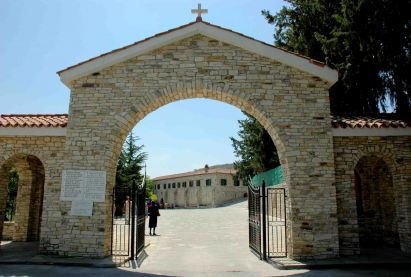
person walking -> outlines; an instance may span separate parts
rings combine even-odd
[[[151,204],[152,205],[148,208],[149,220],[149,224],[150,236],[152,235],[156,236],[155,230],[157,226],[157,217],[160,216],[158,204],[157,206],[156,202],[152,201]],[[152,232],[152,228],[153,230],[153,235]]]
[[[129,196],[126,196],[126,200],[125,200],[123,208],[123,212],[125,216],[125,224],[128,225],[130,224],[130,216],[131,202]]]

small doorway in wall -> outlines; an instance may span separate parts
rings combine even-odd
[[[398,221],[396,207],[395,190],[394,190],[392,173],[386,163],[381,157],[373,156],[366,156],[359,161],[355,169],[355,191],[358,221],[359,240],[362,253],[368,248],[399,248]]]
[[[43,201],[45,174],[44,166],[38,158],[32,155],[19,154],[14,156],[6,161],[0,168],[0,227],[2,256],[14,253],[17,251],[23,255],[27,255],[38,251],[38,243],[40,239],[40,230]]]

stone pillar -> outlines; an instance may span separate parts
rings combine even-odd
[[[33,159],[29,161],[32,172],[32,181],[30,203],[29,228],[28,231],[28,241],[35,241],[39,240],[40,228],[40,224],[41,220],[43,199],[44,187],[44,183],[45,179],[43,166],[42,166],[37,159]]]
[[[280,161],[286,177],[288,201],[287,199],[288,217],[287,215],[289,257],[296,259],[319,259],[336,257],[339,253],[337,212],[332,139],[330,129],[323,120],[321,123],[313,121],[297,129],[286,131],[294,135],[288,135],[286,150],[286,156],[288,163],[284,160]]]
[[[13,241],[27,241],[28,239],[29,220],[30,212],[30,206],[31,194],[33,175],[29,165],[25,159],[18,159],[15,164],[17,171],[19,175],[19,182],[17,195],[16,202],[15,225],[15,232],[13,236]]]
[[[10,168],[11,167],[7,164],[3,164],[0,168],[0,240],[2,237],[4,226],[5,210],[7,201],[8,193],[8,179]]]

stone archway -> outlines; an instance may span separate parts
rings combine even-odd
[[[406,253],[410,251],[410,230],[411,226],[409,213],[410,197],[407,191],[408,184],[406,174],[408,165],[401,155],[410,143],[405,139],[404,145],[395,150],[389,145],[391,138],[394,142],[396,138],[366,137],[349,137],[345,138],[341,137],[334,137],[334,146],[336,158],[336,173],[337,195],[339,226],[339,235],[341,255],[351,255],[360,253],[360,244],[355,188],[355,172],[357,166],[371,157],[381,162],[384,166],[386,174],[384,178],[391,175],[394,197],[398,229],[398,233],[401,250]]]
[[[361,248],[369,247],[378,248],[386,246],[399,246],[398,219],[396,210],[397,204],[395,195],[399,195],[394,190],[392,173],[384,160],[380,156],[363,156],[358,162],[355,168],[355,180],[354,184],[356,195],[356,202],[358,222],[358,229],[360,245]]]
[[[150,49],[106,66],[94,66],[95,59],[59,73],[71,90],[70,114],[66,139],[65,169],[102,170],[107,173],[106,196],[110,193],[114,184],[116,163],[124,140],[131,128],[152,111],[171,102],[191,98],[204,98],[218,100],[234,106],[254,116],[268,131],[279,153],[287,187],[289,216],[289,256],[295,258],[318,258],[335,257],[339,253],[334,180],[334,164],[328,93],[328,88],[332,82],[326,67],[315,65],[305,59],[262,44],[254,48],[255,41],[212,25],[198,22],[164,34],[177,39],[167,43],[163,42]],[[67,255],[104,256],[109,253],[111,228],[110,196],[104,203],[94,203],[93,216],[87,221],[71,218],[68,224],[78,226],[83,230],[78,234],[66,234],[73,238],[63,246]],[[89,241],[84,240],[80,246],[76,238],[83,238],[82,233],[92,234]],[[70,202],[62,202],[63,209],[70,209]],[[186,37],[177,36],[180,30],[187,31]],[[236,40],[228,41],[230,33]],[[88,69],[79,75],[75,72]]]
[[[45,170],[42,162],[36,156],[24,154],[16,154],[7,160],[1,165],[0,172],[0,214],[2,217],[0,220],[0,232],[3,238],[15,241],[39,241],[40,237],[40,229],[43,204],[43,200],[45,176]],[[13,220],[5,222],[3,216],[6,209],[6,203],[9,197],[8,188],[9,173],[14,167],[18,175],[18,181],[17,194],[15,199],[14,216]]]

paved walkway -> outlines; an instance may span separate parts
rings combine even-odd
[[[247,201],[228,206],[212,209],[166,210],[160,210],[159,226],[156,232],[160,235],[154,237],[146,236],[149,245],[145,250],[143,259],[126,263],[123,267],[115,268],[95,268],[94,266],[104,267],[114,262],[109,258],[100,260],[64,258],[38,255],[25,255],[25,251],[11,251],[10,259],[18,257],[21,264],[7,264],[7,256],[1,256],[0,271],[0,276],[150,276],[202,276],[234,277],[263,276],[302,276],[306,277],[319,276],[411,276],[410,269],[396,267],[379,269],[373,266],[368,269],[356,269],[352,268],[312,270],[305,269],[295,270],[279,270],[267,263],[260,260],[249,251],[248,244],[248,220]],[[87,265],[88,261],[92,267],[74,267],[66,265]]]
[[[183,273],[188,276],[199,273],[207,272],[211,276],[219,272],[247,272],[259,275],[273,273],[274,269],[271,265],[259,260],[256,256],[251,253],[248,247],[248,217],[247,200],[242,202],[224,207],[209,209],[175,209],[161,210],[156,232],[159,236],[145,236],[151,245],[146,248],[147,257],[142,263],[139,271],[145,272],[181,275]]]

